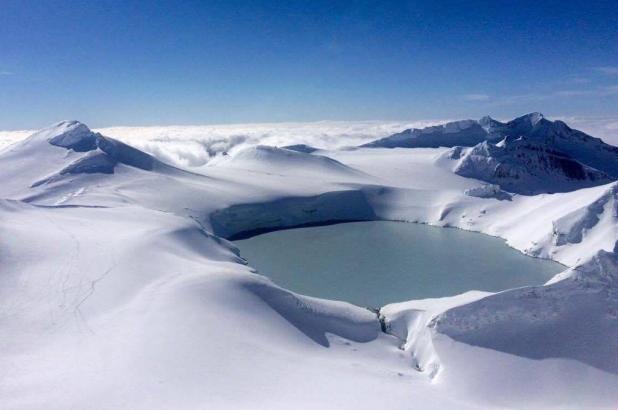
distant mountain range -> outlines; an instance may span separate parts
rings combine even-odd
[[[465,120],[419,129],[410,129],[364,145],[362,147],[383,148],[426,148],[451,147],[446,157],[455,161],[452,170],[459,175],[498,184],[505,190],[525,194],[561,192],[607,183],[618,179],[618,148],[578,130],[573,129],[561,121],[550,121],[540,113],[531,113],[504,123],[487,116],[479,120]]]

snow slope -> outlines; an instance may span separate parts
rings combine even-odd
[[[231,153],[191,172],[171,167],[142,152],[88,130],[82,123],[65,122],[46,129],[0,153],[0,391],[3,409],[70,408],[408,408],[613,408],[618,401],[618,356],[612,354],[617,339],[616,245],[617,239],[616,182],[563,193],[525,196],[488,188],[482,181],[457,175],[445,164],[447,148],[386,149],[367,148],[309,153],[261,146]],[[545,286],[510,290],[494,294],[472,292],[446,299],[405,302],[384,307],[377,313],[346,303],[305,297],[280,288],[251,269],[226,239],[240,234],[305,224],[360,219],[390,219],[457,227],[503,237],[508,244],[531,255],[555,259],[570,267]],[[504,192],[511,200],[495,197]]]
[[[284,148],[259,145],[253,147],[245,148],[232,155],[222,156],[212,161],[211,165],[271,173],[277,172],[282,174],[293,175],[298,172],[306,175],[307,173],[318,174],[329,177],[334,176],[340,179],[359,178],[368,179],[369,175],[364,175],[360,172],[335,160],[322,155],[315,154]]]

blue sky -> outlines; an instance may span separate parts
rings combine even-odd
[[[501,119],[536,110],[552,116],[618,116],[618,1],[379,1],[373,2],[323,1],[12,1],[2,0],[0,16],[0,129],[36,128],[63,119],[79,119],[94,127],[121,125],[209,124],[214,123],[378,119],[477,118],[488,113]]]

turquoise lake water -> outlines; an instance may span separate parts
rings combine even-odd
[[[362,306],[378,307],[392,302],[453,295],[470,290],[497,291],[521,286],[542,284],[566,267],[555,262],[528,257],[507,246],[503,240],[478,233],[411,223],[377,221],[348,223],[326,226],[293,229],[271,232],[235,242],[249,264],[281,286],[302,294],[329,299],[344,300]]]

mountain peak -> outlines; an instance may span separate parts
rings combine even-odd
[[[539,112],[532,112],[534,113],[527,114],[527,116],[530,120],[530,122],[534,125],[544,118],[543,114]]]
[[[495,121],[491,116],[487,115],[485,116],[483,116],[479,121],[479,123],[483,124],[486,123],[490,123]]]
[[[83,152],[92,150],[96,148],[96,144],[97,134],[93,133],[86,125],[78,121],[73,120],[71,121],[63,121],[55,124],[39,132],[38,134],[42,134],[47,141],[52,145],[74,150],[78,152]]]
[[[76,120],[64,120],[51,125],[38,132],[48,134],[48,138],[53,138],[54,136],[58,136],[64,134],[82,133],[91,132],[88,126],[81,122]]]
[[[534,112],[527,114],[517,118],[512,122],[519,121],[529,121],[529,122],[531,126],[535,126],[538,122],[545,118],[543,114],[539,112]]]
[[[494,119],[488,115],[487,115],[483,117],[477,123],[487,131],[489,131],[494,128],[497,127],[503,126],[504,124]]]
[[[87,127],[85,124],[77,120],[63,120],[51,125],[47,128],[66,127],[79,127],[84,126],[82,127]]]

